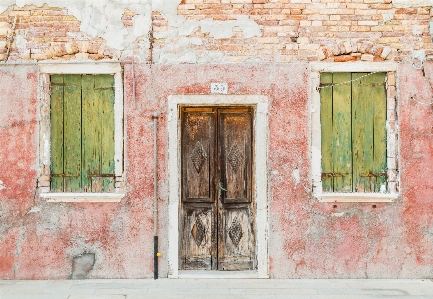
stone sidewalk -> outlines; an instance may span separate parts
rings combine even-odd
[[[130,279],[124,280],[114,279],[108,280],[26,281],[0,280],[0,299],[151,299],[155,298],[159,299],[182,298],[194,299],[199,298],[207,299],[234,298],[252,298],[263,299],[272,298],[309,299],[355,299],[388,298],[405,299],[409,298],[420,299],[433,299],[433,281],[429,279],[417,280],[398,280],[358,279],[354,280],[342,279],[327,280],[323,279],[312,280],[308,279],[292,280],[260,279],[164,279],[152,280]]]

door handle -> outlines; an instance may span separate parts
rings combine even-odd
[[[221,189],[222,191],[226,191],[228,190],[223,187],[222,188],[222,183],[220,180],[218,183],[218,197],[220,200],[221,196]]]

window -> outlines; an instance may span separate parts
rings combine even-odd
[[[121,67],[119,63],[81,64],[61,64],[40,64],[41,132],[39,151],[41,164],[38,188],[40,196],[50,202],[119,202],[124,195],[123,148],[123,92]]]
[[[114,77],[110,75],[61,75],[51,75],[51,186],[51,191],[56,192],[114,192],[115,175],[114,170]]]
[[[314,197],[323,202],[392,202],[398,198],[397,139],[396,101],[395,96],[395,72],[398,66],[394,63],[363,63],[311,63],[311,97],[312,167],[312,184]]]
[[[322,189],[326,192],[386,192],[387,162],[386,151],[387,147],[386,128],[386,91],[385,86],[386,73],[321,73],[321,98],[320,107],[322,166]]]

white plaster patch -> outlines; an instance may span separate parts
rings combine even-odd
[[[292,175],[295,180],[295,186],[299,184],[300,180],[300,172],[298,168],[297,168],[293,170]]]
[[[415,25],[413,26],[412,27],[412,31],[414,35],[422,35],[422,33],[423,33],[421,28],[419,27],[421,26]]]
[[[426,57],[425,52],[424,50],[413,50],[412,53],[412,59],[415,59],[421,61],[425,61]]]
[[[0,180],[0,191],[5,190],[3,189],[7,189],[6,188],[4,184],[3,181]]]
[[[52,7],[67,8],[69,13],[77,18],[81,23],[80,30],[88,35],[92,38],[97,37],[101,37],[106,40],[107,46],[118,50],[122,50],[135,41],[138,37],[148,35],[151,25],[151,5],[150,0],[146,0],[142,3],[132,2],[129,0],[108,0],[104,1],[94,0],[77,0],[73,1],[67,0],[2,0],[0,4],[0,13],[5,11],[8,7],[15,4],[19,7],[27,5],[34,5],[39,7],[45,4]],[[134,27],[130,28],[125,28],[121,18],[126,8],[137,14],[133,18]]]
[[[193,64],[197,63],[198,58],[197,57],[197,53],[194,51],[189,51],[185,49],[185,50],[182,54],[162,53],[159,56],[159,62],[162,63],[166,64],[181,63],[189,63]]]
[[[43,161],[44,165],[49,165],[50,163],[50,136],[48,132],[45,132],[43,135],[43,152],[44,156],[43,157]]]
[[[154,55],[154,61],[160,63],[166,64],[187,63],[220,63],[223,61],[225,61],[223,53],[216,51],[209,51],[205,53],[201,54],[187,46],[172,44],[168,43],[168,46],[167,46],[161,50],[155,50]],[[175,50],[176,54],[170,53]]]
[[[201,27],[201,32],[208,33],[212,37],[217,39],[230,38],[234,36],[233,28],[242,30],[243,36],[245,38],[249,38],[261,36],[261,32],[258,24],[252,20],[248,19],[248,16],[239,16],[237,20],[223,21],[218,21],[210,19],[206,19],[199,21],[189,20],[184,22],[179,28],[179,35],[186,36],[192,34],[197,27]]]
[[[321,183],[321,167],[312,167],[312,179],[313,179],[312,183],[314,188],[315,188],[315,192],[321,193],[322,192]],[[311,165],[321,165],[321,149],[317,146],[312,146],[311,150],[312,150],[311,160]],[[320,142],[321,135],[316,132],[314,137],[313,135],[313,141],[317,141],[318,139]]]
[[[394,17],[395,12],[387,12],[389,13],[384,13],[382,14],[383,20],[384,24],[385,23],[393,19]]]
[[[223,53],[215,51],[210,51],[203,54],[191,49],[190,45],[201,45],[202,42],[200,38],[189,39],[186,44],[184,37],[190,35],[199,27],[202,33],[207,33],[212,37],[218,39],[227,38],[231,38],[234,34],[233,30],[240,30],[244,38],[250,38],[262,35],[259,25],[254,21],[249,19],[248,16],[237,16],[236,20],[223,21],[208,19],[198,21],[194,20],[186,20],[184,16],[177,15],[177,10],[180,0],[152,0],[152,10],[160,12],[168,22],[169,26],[169,30],[164,32],[154,32],[154,38],[161,39],[166,39],[165,47],[159,50],[155,50],[153,57],[155,62],[162,63],[220,63],[226,60]],[[179,41],[169,39],[180,36]]]
[[[202,45],[203,43],[202,39],[198,38],[190,38],[189,40],[191,44],[196,45]]]
[[[15,40],[16,46],[20,51],[24,51],[27,50],[26,43],[27,45],[27,41],[24,36],[20,35],[17,35],[14,40]]]
[[[177,8],[181,1],[182,0],[153,0],[152,3],[152,9],[160,12],[163,16],[167,18],[172,17],[177,15]]]
[[[32,213],[36,213],[41,211],[41,208],[37,207],[32,207],[27,213],[27,214]]]
[[[71,1],[67,0],[2,0],[0,4],[0,14],[13,4],[21,7],[28,5],[34,5],[39,7],[45,4],[52,7],[66,8],[69,14],[75,17],[81,22],[80,30],[90,38],[101,37],[106,41],[106,46],[123,52],[121,56],[137,55],[133,48],[137,46],[145,51],[141,54],[145,60],[145,53],[150,46],[148,38],[151,28],[151,11],[159,11],[169,23],[169,31],[154,34],[154,38],[163,38],[186,37],[199,27],[202,33],[207,33],[212,37],[217,39],[230,38],[234,35],[234,30],[240,30],[244,38],[250,38],[262,35],[259,25],[247,16],[239,15],[236,20],[223,21],[208,19],[199,21],[193,20],[188,20],[183,16],[177,15],[177,10],[180,0],[144,0],[143,3],[133,2],[129,0],[109,0],[105,1],[93,0],[88,1],[84,0]],[[165,48],[154,52],[154,60],[160,63],[221,63],[225,57],[222,53],[215,51],[208,52],[201,54],[190,47],[202,44],[202,40],[198,38],[192,38],[187,41],[173,42],[167,39]],[[126,8],[137,14],[132,18],[133,27],[125,27],[122,21],[122,17]],[[20,48],[25,49],[26,40],[22,38],[17,41]],[[81,59],[87,59],[84,55]]]
[[[331,216],[334,217],[340,217],[344,216],[345,212],[339,212],[337,213],[332,213]]]
[[[171,63],[196,63],[200,61],[200,54],[197,52],[189,48],[189,45],[200,45],[202,41],[200,38],[196,38],[180,37],[177,43],[171,43],[168,39],[167,46],[163,49],[159,50],[155,50],[154,54],[155,60],[160,63],[170,64]],[[172,53],[175,52],[176,54]],[[209,55],[211,54],[207,53]]]

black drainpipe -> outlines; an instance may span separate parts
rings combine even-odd
[[[157,186],[158,182],[157,159],[158,152],[157,141],[157,132],[158,118],[160,114],[158,111],[155,111],[153,115],[154,127],[154,280],[158,279],[158,257],[162,255],[158,251],[158,229],[157,231],[158,223],[158,193]]]

